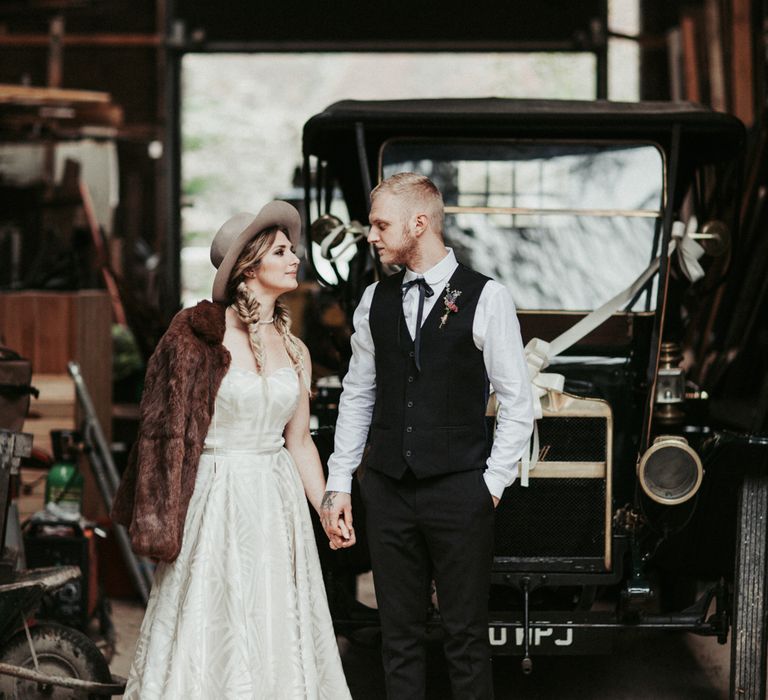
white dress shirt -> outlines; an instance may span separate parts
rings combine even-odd
[[[508,290],[501,283],[491,280],[483,287],[476,309],[472,327],[474,344],[482,352],[486,371],[500,407],[498,414],[495,438],[484,475],[489,492],[500,499],[506,487],[518,477],[518,463],[529,442],[533,426],[532,395],[515,306]],[[366,289],[353,317],[354,333],[351,338],[352,354],[348,371],[344,379],[335,436],[334,452],[329,459],[328,491],[350,492],[352,475],[360,463],[366,443],[376,396],[375,351],[369,323],[369,313],[377,282]],[[454,253],[449,247],[446,257],[422,275],[434,292],[433,296],[425,298],[422,325],[436,302],[442,299],[445,286],[458,266]],[[404,316],[412,339],[415,334],[419,290],[415,285],[405,293],[403,301]],[[418,277],[417,273],[406,268],[404,283]]]

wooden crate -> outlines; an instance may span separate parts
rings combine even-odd
[[[78,362],[107,442],[111,441],[112,399],[112,344],[111,335],[112,313],[109,297],[104,290],[86,290],[69,292],[24,291],[0,293],[0,335],[6,345],[32,361],[33,383],[41,392],[39,399],[32,402],[30,418],[24,428],[35,435],[35,445],[50,451],[49,430],[59,428],[81,427],[84,413],[75,398],[74,386],[67,372],[67,362],[71,360]],[[84,469],[85,483],[84,515],[93,518],[105,512],[89,469]]]
[[[30,291],[0,294],[0,337],[4,338],[6,345],[31,360],[34,374],[67,374],[67,362],[71,360],[78,362],[92,398],[97,416],[108,439],[111,434],[112,355],[111,324],[112,312],[107,292],[98,289],[72,292],[56,292]],[[83,416],[78,405],[74,417],[79,424]]]

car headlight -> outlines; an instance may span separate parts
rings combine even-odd
[[[675,505],[685,502],[694,496],[700,487],[703,477],[703,468],[700,458],[681,436],[658,436],[651,447],[643,454],[638,466],[638,476],[642,489],[652,500],[665,505]]]

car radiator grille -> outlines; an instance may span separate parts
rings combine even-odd
[[[528,560],[533,571],[540,559],[557,560],[590,559],[596,561],[599,568],[610,568],[611,433],[612,425],[610,409],[606,402],[563,395],[555,408],[548,402],[538,424],[540,447],[540,462],[530,474],[530,484],[526,489],[517,482],[507,489],[497,509],[495,531],[495,558],[514,559],[517,564],[525,566]]]

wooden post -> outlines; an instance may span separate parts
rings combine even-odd
[[[721,29],[720,0],[705,0],[704,10],[705,14],[705,31],[707,47],[707,60],[709,76],[710,96],[710,104],[713,109],[724,112],[728,110],[728,98],[725,79],[723,45],[723,40]]]
[[[752,24],[751,22],[752,8],[751,0],[732,0],[732,52],[731,71],[732,79],[731,92],[733,113],[745,123],[748,127],[753,125],[755,117],[754,92],[753,49]]]
[[[50,42],[49,47],[47,83],[49,87],[58,88],[62,86],[63,61],[63,46],[62,42],[65,29],[65,21],[63,15],[57,15],[51,19],[49,27]]]
[[[681,17],[680,26],[682,42],[682,50],[684,85],[684,99],[698,103],[702,101],[701,96],[699,68],[699,52],[697,48],[696,27],[695,18],[690,10],[684,11]]]

